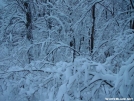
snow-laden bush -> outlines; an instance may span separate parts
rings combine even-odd
[[[134,65],[133,61],[134,59],[134,55],[132,55],[129,59],[128,61],[124,62],[119,71],[120,72],[116,74],[109,69],[109,68],[113,67],[108,62],[103,64],[94,62],[86,58],[79,57],[75,59],[76,60],[72,63],[62,62],[62,61],[55,64],[55,65],[48,62],[43,61],[39,61],[33,62],[23,68],[19,67],[11,67],[8,69],[4,71],[5,70],[0,70],[0,101],[103,101],[106,99],[104,98],[113,97],[120,97],[118,98],[127,97],[134,97],[134,92],[133,94],[134,88],[133,86],[134,82]],[[45,65],[45,64],[49,64],[50,65]]]
[[[134,53],[127,61],[123,63],[122,67],[120,69],[119,73],[117,74],[117,78],[115,79],[117,79],[115,83],[113,95],[115,96],[127,98],[133,98],[134,96],[134,91],[133,93],[134,89],[134,86],[133,88],[134,82]]]

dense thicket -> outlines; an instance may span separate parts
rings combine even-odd
[[[1,12],[0,17],[0,78],[0,100],[5,101],[50,101],[96,101],[105,100],[106,97],[130,98],[134,98],[134,82],[134,33],[134,4],[133,0],[64,0],[5,0],[6,6],[0,9]]]

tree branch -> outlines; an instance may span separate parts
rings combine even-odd
[[[81,89],[80,92],[84,91],[87,87],[96,82],[100,80],[101,80],[103,79],[99,79],[95,80],[95,81],[91,83],[87,86]]]
[[[26,13],[26,11],[23,7],[19,2],[19,1],[23,4],[22,1],[19,0],[18,2],[18,0],[15,1],[19,4],[18,5],[22,10],[23,11]]]
[[[134,5],[132,1],[133,0],[130,0],[131,5],[134,10]]]
[[[52,53],[57,49],[62,47],[66,47],[72,49],[73,50],[80,55],[80,53],[75,49],[69,46],[61,46],[57,47],[50,52],[48,54],[44,59],[45,59]]]
[[[107,10],[113,15],[113,12],[110,10],[105,6],[99,2],[97,3],[99,4],[105,8]]]

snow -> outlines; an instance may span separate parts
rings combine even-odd
[[[64,96],[64,94],[66,91],[66,84],[64,84],[60,86],[59,89],[57,96],[57,100],[60,101],[61,101],[63,96]]]
[[[6,4],[2,1],[4,0],[0,0],[0,8],[5,6]]]
[[[0,0],[0,70],[0,101],[103,101],[107,98],[123,98],[130,98],[134,97],[134,30],[133,26],[134,22],[134,14],[132,5],[129,1],[119,0],[121,1],[111,0],[56,0],[34,0],[29,2],[25,2],[28,0]],[[91,39],[93,34],[94,43],[93,41],[93,52],[91,52],[92,48]],[[95,11],[93,8],[95,5]],[[30,26],[27,26],[28,22]],[[28,3],[28,5],[24,4]]]
[[[24,85],[28,87],[20,88],[19,94],[25,94],[26,92],[27,96],[29,96],[33,95],[38,88],[44,89],[45,88],[41,88],[46,86],[48,96],[45,101],[60,101],[63,99],[65,99],[65,101],[69,101],[74,98],[76,98],[75,101],[79,101],[78,100],[81,94],[85,92],[89,89],[92,90],[88,92],[90,92],[92,96],[89,97],[91,98],[96,92],[96,91],[100,89],[100,85],[101,86],[103,81],[107,82],[111,82],[111,86],[115,87],[116,92],[119,88],[122,96],[127,97],[126,94],[126,92],[124,92],[124,87],[127,86],[131,86],[132,82],[129,78],[128,80],[128,73],[129,71],[122,72],[121,74],[124,73],[123,75],[119,75],[112,73],[114,74],[109,74],[108,70],[106,71],[104,66],[103,65],[103,64],[87,60],[88,59],[80,57],[76,58],[74,63],[70,63],[59,61],[61,62],[56,63],[56,65],[50,68],[46,68],[42,69],[45,74],[45,72],[47,73],[43,80],[40,79],[42,78],[42,76],[38,76],[34,77],[34,75],[40,75],[38,73],[38,72],[35,74],[34,73],[32,74],[32,67],[30,71],[31,73],[29,74],[23,79],[19,80],[20,82],[19,84],[14,80],[17,84],[18,85]],[[24,68],[16,67],[15,66],[9,69],[8,68],[8,72],[20,72],[24,70]],[[107,93],[110,92],[109,85],[104,87]],[[92,66],[93,64],[95,69],[96,67],[96,71],[90,69],[89,67]],[[73,92],[71,93],[73,97],[70,96],[69,92]],[[42,81],[39,82],[37,83],[38,79]],[[133,62],[130,66],[129,64],[130,67],[133,66]],[[130,89],[127,93],[131,92],[131,90]],[[77,72],[73,72],[73,68],[75,71]],[[91,75],[92,75],[92,77],[88,76]],[[25,80],[25,78],[26,78],[28,79]],[[72,90],[75,89],[75,91]],[[100,97],[96,98],[99,99],[99,98]],[[124,68],[126,67],[121,67]],[[75,69],[74,67],[75,65]],[[83,74],[84,72],[84,76]]]

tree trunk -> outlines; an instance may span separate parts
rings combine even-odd
[[[75,45],[75,37],[73,35],[73,48],[75,49],[76,48]],[[73,50],[73,63],[74,61],[74,60],[76,56],[75,50]]]
[[[26,19],[27,23],[26,21],[27,34],[27,38],[30,42],[32,45],[33,41],[32,28],[32,15],[31,11],[30,2],[25,2],[24,5],[26,9]]]
[[[134,4],[132,0],[130,0],[130,6],[129,4],[127,10],[129,11],[133,11],[134,9]],[[134,20],[132,18],[130,21],[130,28],[133,29],[134,29]],[[131,16],[133,16],[133,13],[131,12],[126,13],[129,14]]]
[[[33,44],[33,40],[32,29],[32,14],[29,0],[28,2],[25,2],[24,5],[26,9],[26,19],[27,23],[26,21],[27,35],[26,33],[27,39],[31,42],[29,43]],[[30,48],[27,53],[28,55],[29,62],[27,63],[31,63],[31,61],[32,61],[34,56],[33,55],[35,54],[30,53],[33,51],[31,49]],[[30,52],[29,50],[30,50],[31,50]]]
[[[90,50],[92,54],[93,52],[94,44],[94,40],[95,28],[95,5],[93,5],[92,10],[92,17],[93,21],[91,34],[90,43]]]

